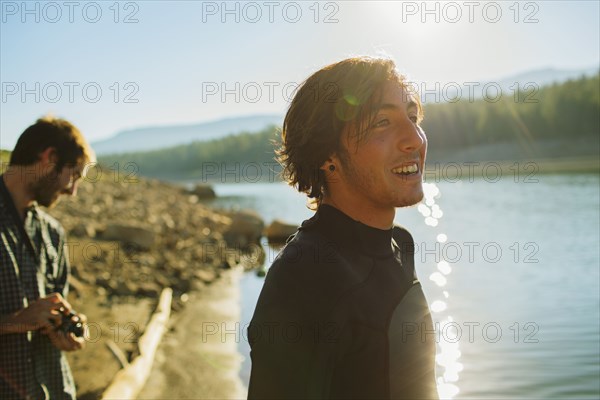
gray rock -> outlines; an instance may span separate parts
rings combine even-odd
[[[91,238],[95,237],[96,233],[96,230],[94,226],[90,224],[83,222],[81,222],[76,225],[70,230],[70,234],[77,237],[87,237]]]
[[[210,185],[205,185],[199,184],[194,187],[194,188],[187,192],[196,196],[197,196],[198,199],[212,199],[216,198],[216,194],[214,190]]]
[[[127,225],[115,223],[108,223],[106,229],[102,234],[102,238],[106,240],[113,240],[122,242],[128,244],[132,244],[143,249],[149,249],[156,243],[156,237],[154,232],[148,229],[131,225]]]
[[[195,277],[199,279],[206,283],[210,283],[214,281],[216,279],[217,275],[215,271],[210,269],[201,269],[196,271],[195,272]]]
[[[288,237],[294,234],[297,230],[298,226],[293,224],[287,223],[280,220],[274,220],[265,230],[265,235],[270,243],[285,243]]]
[[[161,290],[159,286],[155,283],[151,282],[145,282],[139,284],[136,291],[136,295],[140,296],[156,298],[159,294]]]
[[[254,243],[258,243],[264,228],[264,223],[261,217],[256,212],[249,210],[243,210],[238,212],[230,213],[231,222],[230,223],[224,234],[224,238],[228,245],[236,249],[243,249]]]
[[[111,288],[117,296],[128,296],[133,295],[137,292],[138,288],[137,287],[134,283],[130,282],[122,282],[122,281],[116,283],[116,287],[112,287],[112,285],[111,284]]]

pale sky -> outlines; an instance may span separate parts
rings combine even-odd
[[[1,0],[0,77],[2,88],[0,107],[0,148],[12,149],[20,133],[40,116],[49,113],[70,119],[93,141],[111,136],[123,129],[144,126],[201,122],[225,117],[261,113],[284,113],[292,89],[312,72],[329,63],[354,55],[387,55],[393,57],[400,69],[412,79],[433,86],[435,82],[467,82],[499,79],[529,70],[544,68],[574,69],[594,67],[600,64],[599,1],[504,1],[426,2],[392,1],[281,2],[277,1],[235,2],[163,1],[29,2]]]

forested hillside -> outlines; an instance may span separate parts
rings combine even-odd
[[[535,91],[520,92],[515,95],[503,95],[499,101],[482,100],[426,105],[423,126],[429,139],[430,160],[440,159],[462,161],[472,161],[464,158],[509,160],[527,157],[540,158],[591,156],[598,153],[598,138],[600,134],[600,76],[596,75],[545,87]],[[171,148],[148,152],[123,154],[100,158],[107,165],[135,163],[140,174],[145,176],[191,178],[207,177],[207,170],[219,180],[224,171],[241,171],[246,165],[261,166],[263,177],[269,176],[268,171],[273,169],[274,149],[273,141],[278,139],[277,127],[273,127],[256,133],[245,133],[207,142],[196,142]]]

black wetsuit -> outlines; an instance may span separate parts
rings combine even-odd
[[[268,273],[248,330],[251,349],[252,368],[248,395],[250,399],[272,398],[283,399],[297,398],[392,399],[437,399],[435,376],[435,336],[427,303],[414,269],[414,241],[405,229],[398,227],[388,230],[375,229],[353,220],[335,208],[322,204],[315,215],[304,223],[275,260]]]

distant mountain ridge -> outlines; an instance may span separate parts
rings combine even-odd
[[[254,132],[259,131],[270,125],[281,126],[284,116],[279,114],[265,114],[227,118],[194,124],[165,126],[145,127],[121,131],[114,136],[100,141],[93,142],[92,146],[98,155],[114,154],[155,150],[186,144],[196,141],[204,141],[221,138],[226,136],[243,132]],[[578,69],[565,69],[547,68],[528,71],[493,81],[481,81],[474,92],[476,98],[481,98],[482,88],[486,83],[494,82],[501,87],[503,96],[513,96],[516,82],[521,90],[526,89],[525,84],[532,83],[539,88],[555,83],[561,83],[571,79],[576,79],[584,75],[589,77],[598,73],[600,66]],[[435,102],[444,102],[451,101],[458,92],[450,88],[435,96]],[[469,97],[469,89],[464,86],[461,90],[463,100]],[[430,95],[424,97],[425,103],[429,103]],[[489,94],[493,96],[493,91]]]
[[[559,84],[571,79],[577,79],[583,76],[589,77],[594,76],[600,72],[600,66],[577,69],[566,69],[546,68],[535,70],[527,71],[495,80],[482,81],[478,82],[461,82],[453,83],[449,82],[445,85],[441,85],[433,90],[433,84],[425,84],[421,87],[417,87],[421,92],[421,100],[425,103],[429,103],[452,102],[459,99],[465,100],[472,99],[481,99],[484,95],[494,99],[498,96],[514,96],[517,91],[535,90],[536,92],[541,88],[553,84]],[[500,93],[496,92],[498,88],[502,89]],[[428,93],[423,93],[425,88]]]
[[[110,138],[91,143],[97,155],[114,154],[136,151],[149,151],[193,142],[215,139],[245,131],[258,131],[270,125],[281,125],[284,116],[276,114],[269,114],[265,115],[256,115],[228,118],[188,125],[181,125],[146,127],[122,131]]]
[[[522,83],[534,83],[540,86],[544,86],[555,83],[561,83],[571,79],[576,79],[582,76],[593,76],[599,73],[600,66],[591,67],[591,68],[563,70],[554,68],[547,68],[536,70],[528,71],[505,78],[499,79],[497,82],[503,87],[508,87],[516,82]]]

